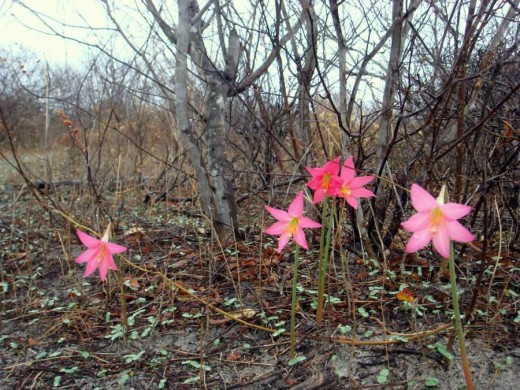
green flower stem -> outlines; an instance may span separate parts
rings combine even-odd
[[[474,386],[472,380],[466,349],[463,329],[460,314],[456,281],[456,277],[454,255],[453,245],[450,241],[450,247],[449,270],[451,288],[455,325],[461,357],[463,369],[465,377],[467,390],[474,390]]]
[[[318,267],[319,271],[318,284],[317,308],[316,319],[317,325],[321,325],[323,316],[324,296],[325,277],[326,271],[328,264],[328,260],[329,244],[325,244],[325,233],[327,228],[324,223],[327,216],[328,210],[328,196],[326,195],[322,203],[322,210],[321,221],[322,225],[320,239],[320,246],[319,263]],[[328,229],[329,235],[327,238],[330,244],[330,229]]]
[[[294,254],[294,262],[293,279],[292,290],[291,311],[290,334],[290,356],[293,360],[296,356],[295,337],[295,325],[296,321],[295,320],[297,301],[297,282],[299,259],[299,246],[297,243]]]

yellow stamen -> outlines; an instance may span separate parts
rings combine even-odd
[[[444,216],[441,210],[437,207],[438,208],[433,209],[431,215],[431,223],[430,230],[434,233],[438,232],[437,231],[437,226],[443,222],[444,218]]]
[[[331,175],[327,173],[325,174],[324,174],[321,185],[321,188],[326,189],[328,189],[330,184]]]
[[[299,219],[296,217],[292,217],[287,227],[287,233],[291,235],[291,236],[295,234],[298,228]]]
[[[351,194],[351,190],[347,187],[344,184],[341,188],[341,192],[345,197],[350,195]]]
[[[103,243],[102,242],[99,249],[99,253],[97,259],[98,264],[105,258],[107,249],[106,245]]]

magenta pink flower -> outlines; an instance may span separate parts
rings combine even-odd
[[[431,241],[434,247],[439,254],[445,258],[450,258],[450,241],[469,242],[476,238],[461,224],[457,220],[467,215],[470,211],[471,207],[465,205],[454,203],[444,203],[445,186],[444,185],[438,198],[436,199],[420,186],[416,184],[412,184],[411,189],[411,201],[412,205],[418,212],[401,224],[404,229],[413,233],[408,242],[404,252],[410,253],[415,252],[423,248]]]
[[[309,249],[307,243],[303,228],[316,228],[321,227],[321,224],[303,216],[303,192],[300,192],[290,204],[287,212],[283,210],[276,209],[266,205],[265,208],[278,221],[266,229],[264,232],[271,235],[279,235],[280,237],[277,251],[280,253],[289,241],[291,237],[294,237],[295,242],[305,249]]]
[[[355,209],[357,209],[358,202],[357,201],[358,198],[370,197],[375,196],[373,192],[362,187],[367,184],[375,178],[372,176],[355,177],[355,170],[353,158],[351,155],[345,162],[341,171],[340,179],[340,183],[334,190],[334,196],[342,197]]]
[[[101,239],[101,240],[93,237],[77,229],[77,235],[80,240],[88,249],[84,252],[76,259],[76,263],[87,263],[87,265],[83,277],[85,278],[92,274],[98,267],[99,269],[101,281],[105,281],[108,269],[117,270],[117,266],[116,266],[112,255],[124,252],[128,248],[109,242],[110,223]]]
[[[340,157],[326,163],[323,167],[315,168],[306,167],[306,170],[311,174],[312,178],[307,185],[311,189],[315,190],[313,200],[314,204],[321,202],[326,194],[334,196],[335,188],[341,183],[338,175],[340,167]]]

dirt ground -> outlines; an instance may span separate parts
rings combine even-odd
[[[290,360],[288,338],[292,268],[292,254],[276,255],[274,241],[262,235],[259,215],[262,205],[249,205],[243,221],[250,221],[245,238],[225,248],[212,239],[205,221],[188,212],[194,206],[184,202],[163,202],[151,205],[111,202],[113,215],[118,215],[114,240],[128,247],[120,281],[114,272],[104,284],[96,275],[83,280],[83,268],[73,262],[82,250],[71,222],[38,203],[25,189],[3,185],[0,197],[1,312],[0,343],[0,381],[2,389],[97,389],[370,389],[465,389],[456,340],[451,327],[449,282],[437,278],[439,264],[430,258],[406,257],[406,276],[399,273],[403,251],[388,254],[387,283],[383,283],[382,263],[364,260],[346,246],[337,249],[349,251],[346,271],[337,256],[332,260],[328,289],[330,296],[322,326],[316,326],[315,317],[317,247],[302,254],[300,269],[297,360]],[[492,281],[485,278],[481,293],[495,298],[479,298],[474,315],[466,326],[468,352],[476,389],[516,389],[520,364],[517,256],[511,253],[500,260]],[[459,264],[462,309],[469,303],[479,267],[468,250]],[[63,205],[71,204],[69,216],[75,221],[95,228],[94,213],[77,213],[81,195],[66,192],[52,195]],[[417,299],[411,304],[395,298],[400,284],[405,283]],[[193,298],[190,293],[248,323],[237,322]],[[191,291],[188,295],[168,281]],[[351,289],[344,281],[347,270]]]

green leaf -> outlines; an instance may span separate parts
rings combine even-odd
[[[307,357],[299,355],[301,356],[297,356],[293,359],[290,359],[288,362],[289,367],[290,366],[295,365],[306,360],[306,358]]]
[[[364,318],[368,318],[369,317],[369,313],[362,307],[361,307],[357,309],[359,310],[358,311],[360,315]]]
[[[53,386],[54,387],[56,388],[60,386],[61,380],[61,375],[60,377],[59,375],[54,377]]]
[[[128,364],[133,362],[139,360],[144,353],[145,352],[144,350],[136,354],[132,354],[126,355],[124,356],[125,360],[126,363]]]
[[[429,377],[425,379],[424,385],[427,387],[435,387],[439,384],[439,380],[437,378],[431,377]]]
[[[377,377],[377,380],[378,384],[383,384],[387,382],[388,380],[389,372],[388,368],[382,368]]]
[[[341,325],[339,328],[340,333],[344,335],[347,334],[348,334],[352,331],[352,327],[349,325]]]
[[[66,374],[71,374],[76,372],[77,370],[78,372],[78,367],[76,366],[69,368],[64,368],[60,369],[60,372],[62,372]]]
[[[397,335],[391,335],[390,337],[389,335],[389,340],[397,340],[402,342],[405,343],[409,341],[406,337]]]
[[[192,377],[187,379],[183,381],[183,384],[189,384],[200,381],[200,377],[198,376],[194,376],[196,377]]]

